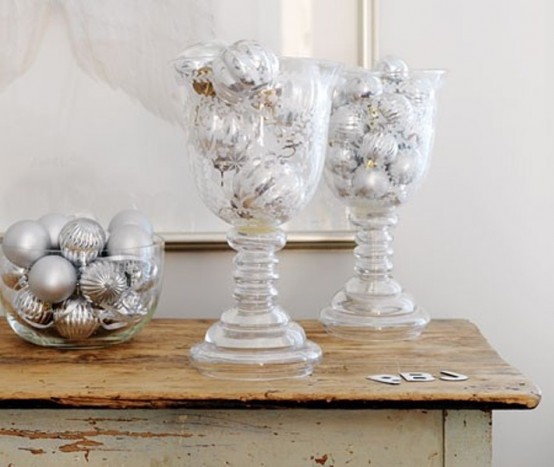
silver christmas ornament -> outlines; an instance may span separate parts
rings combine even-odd
[[[383,85],[380,79],[369,73],[365,75],[361,75],[357,74],[346,79],[342,86],[340,86],[336,92],[338,93],[337,98],[339,102],[349,103],[364,99],[378,97],[383,91]]]
[[[374,67],[374,71],[380,72],[386,75],[391,75],[396,76],[403,77],[407,75],[409,71],[408,65],[401,59],[397,57],[393,56],[386,56],[377,62]]]
[[[356,151],[349,146],[337,144],[328,148],[326,160],[326,166],[329,170],[338,175],[344,177],[351,177],[355,169],[359,166],[361,162],[357,156],[356,158]]]
[[[390,134],[382,132],[376,132],[364,135],[360,149],[360,154],[367,162],[371,161],[376,165],[383,165],[394,160],[398,151],[398,144],[394,136]]]
[[[99,305],[110,305],[116,302],[121,296],[124,291],[128,288],[127,279],[124,273],[118,265],[114,262],[106,260],[98,260],[84,267],[81,275],[80,282],[80,289],[84,297],[93,302]]]
[[[301,204],[304,190],[300,167],[292,163],[282,162],[277,159],[266,159],[262,161],[254,161],[244,166],[240,173],[236,174],[233,183],[233,196],[231,204],[239,216],[245,219],[255,218],[263,222],[266,221],[282,223],[288,220],[296,206]]]
[[[233,103],[247,97],[254,92],[262,88],[270,86],[277,76],[279,69],[279,60],[273,52],[255,41],[249,40],[241,40],[223,49],[219,55],[215,57],[212,63],[214,89],[216,94],[229,102]]]
[[[208,96],[213,94],[213,88],[210,80],[206,80],[208,73],[211,78],[211,64],[214,58],[220,54],[225,47],[223,42],[215,40],[190,45],[184,52],[179,55],[175,61],[175,69],[181,81],[192,83],[194,90],[201,95]]]
[[[112,259],[116,260],[119,268],[126,278],[129,285],[134,291],[143,292],[149,290],[155,285],[158,278],[159,269],[154,261],[143,260],[132,257],[115,257]]]
[[[77,273],[72,263],[61,256],[50,255],[42,258],[35,262],[28,273],[28,280],[29,288],[33,294],[41,300],[50,303],[58,303],[63,301],[70,297],[75,290],[77,283]]]
[[[236,112],[230,107],[225,104],[222,106],[220,101],[215,101],[198,107],[195,120],[196,126],[195,137],[202,148],[208,153],[209,157],[214,158],[221,157],[225,158],[234,157],[235,154],[239,154],[251,145],[255,136],[256,128],[256,122],[252,114],[243,114]]]
[[[22,220],[11,225],[5,232],[2,244],[3,251],[8,260],[16,265],[24,268],[28,268],[37,260],[45,255],[50,245],[50,237],[43,225],[36,221],[28,220]]]
[[[357,104],[348,104],[335,109],[331,116],[329,130],[329,139],[331,143],[338,142],[344,142],[353,144],[357,144],[362,138],[366,130],[366,121],[369,119],[365,108]]]
[[[125,314],[118,311],[115,309],[109,308],[99,310],[99,318],[100,326],[104,329],[108,331],[120,330],[134,323],[131,318]]]
[[[63,214],[55,213],[50,213],[39,218],[38,221],[47,231],[49,235],[50,239],[50,249],[59,249],[59,235],[61,231],[65,224],[71,220],[71,217]]]
[[[385,127],[387,130],[392,131],[402,132],[411,125],[415,116],[412,105],[408,99],[402,95],[387,93],[382,95],[379,101],[378,106],[379,111],[383,116],[386,122]]]
[[[82,266],[87,264],[94,260],[103,250],[106,239],[106,233],[100,224],[93,219],[83,218],[77,218],[67,223],[63,228],[59,236],[60,246],[63,256],[78,266]]]
[[[152,225],[148,218],[140,211],[135,209],[129,209],[121,211],[114,216],[111,220],[108,227],[108,232],[111,232],[115,230],[119,227],[127,224],[132,225],[136,225],[140,227],[151,235],[153,234],[154,230]]]
[[[378,199],[386,195],[390,187],[390,182],[388,176],[383,170],[375,169],[368,169],[361,167],[356,171],[353,180],[353,188],[357,196],[360,196],[369,199]]]
[[[4,255],[0,255],[0,273],[4,284],[11,289],[18,290],[25,286],[27,280],[26,276],[27,270],[16,265],[10,262]]]
[[[147,232],[141,228],[135,225],[122,225],[113,231],[110,236],[107,243],[107,251],[109,256],[126,255],[130,255],[140,257],[148,254],[148,249],[146,248],[153,244],[152,236]]]
[[[416,150],[403,150],[398,153],[395,161],[388,168],[390,175],[392,181],[397,184],[409,184],[413,182],[421,169],[420,167],[422,163],[421,158],[421,154]]]
[[[61,336],[71,340],[81,340],[90,337],[98,328],[100,324],[97,312],[93,309],[92,305],[82,298],[73,298],[65,301],[54,309],[54,322],[56,329]]]
[[[33,327],[38,328],[50,327],[53,319],[53,313],[51,305],[40,300],[26,287],[17,292],[14,301],[14,307],[19,318]]]
[[[149,293],[144,294],[131,290],[127,290],[118,301],[111,309],[126,317],[126,319],[132,322],[141,319],[148,314],[150,304],[148,303]]]

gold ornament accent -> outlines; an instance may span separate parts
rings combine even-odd
[[[194,90],[197,94],[209,97],[212,97],[216,95],[215,91],[211,82],[207,81],[198,81],[194,80],[192,84]]]
[[[366,164],[366,169],[370,170],[376,167],[376,164],[374,160],[370,159],[369,159]]]
[[[203,96],[212,97],[216,95],[216,93],[212,83],[208,77],[211,73],[211,69],[207,67],[202,67],[197,72],[197,79],[193,80],[192,85],[193,88],[196,93]]]

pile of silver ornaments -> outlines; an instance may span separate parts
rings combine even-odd
[[[433,119],[435,107],[435,77],[424,72],[413,71],[400,59],[388,57],[377,64],[373,71],[360,68],[346,71],[335,91],[331,116],[325,174],[328,184],[338,197],[351,206],[372,206],[376,208],[385,208],[403,203],[409,191],[422,177],[428,165],[428,157],[433,134]]]
[[[231,224],[280,223],[289,219],[304,201],[306,175],[318,171],[309,164],[308,152],[313,151],[314,133],[311,122],[317,109],[311,108],[305,103],[300,85],[286,73],[279,58],[270,50],[253,40],[242,40],[229,45],[218,42],[202,43],[187,49],[178,60],[177,71],[190,88],[192,110],[189,124],[197,152],[203,155],[202,167],[199,171],[206,179],[213,178],[211,189],[202,190],[206,204],[218,215]]]
[[[157,287],[160,278],[159,261],[154,252],[153,229],[148,219],[138,210],[125,210],[113,217],[107,231],[94,219],[83,217],[73,217],[60,214],[48,214],[37,220],[25,220],[14,223],[5,232],[2,244],[2,255],[0,259],[0,272],[3,283],[2,292],[2,302],[8,313],[20,323],[41,334],[60,337],[69,341],[81,341],[98,335],[123,331],[138,324],[147,317],[157,301]]]

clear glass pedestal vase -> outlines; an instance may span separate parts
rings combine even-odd
[[[249,380],[302,377],[310,374],[321,357],[321,348],[306,339],[304,331],[276,303],[276,252],[285,245],[285,236],[279,227],[297,215],[313,196],[323,171],[332,94],[340,66],[335,63],[296,58],[280,58],[257,42],[244,40],[228,45],[213,42],[194,45],[185,50],[176,61],[176,70],[184,85],[188,101],[186,119],[189,135],[192,169],[200,197],[213,213],[232,226],[227,242],[237,251],[234,273],[236,306],[224,312],[219,321],[207,331],[204,341],[194,346],[190,354],[192,364],[205,374],[216,377]]]
[[[330,306],[321,311],[320,320],[329,332],[341,337],[365,341],[389,339],[409,339],[417,337],[429,321],[429,317],[402,288],[392,276],[392,237],[389,230],[397,224],[396,208],[406,203],[423,179],[429,166],[435,126],[436,92],[444,73],[439,70],[413,70],[400,60],[389,57],[378,63],[374,70],[354,68],[344,70],[335,89],[331,114],[325,170],[326,183],[336,197],[349,208],[350,218],[357,230],[355,254],[355,274],[334,297]]]
[[[321,347],[307,339],[301,326],[290,320],[289,316],[277,303],[277,290],[275,286],[278,276],[276,269],[278,261],[275,253],[285,245],[286,239],[284,232],[277,230],[261,233],[250,233],[232,229],[228,235],[228,244],[237,251],[234,261],[235,298],[236,306],[224,312],[219,320],[208,329],[204,341],[193,346],[190,353],[191,363],[205,375],[228,379],[255,380],[266,380],[306,376],[311,373],[321,357]]]
[[[345,285],[334,297],[330,306],[321,311],[320,320],[328,332],[343,338],[363,341],[397,339],[401,340],[417,338],[429,321],[429,316],[425,311],[416,305],[413,299],[392,276],[392,258],[393,254],[391,229],[397,225],[397,216],[393,208],[378,212],[352,212],[350,218],[353,225],[357,228],[355,255],[355,275],[348,280]]]

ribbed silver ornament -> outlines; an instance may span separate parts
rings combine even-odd
[[[146,293],[144,294],[131,290],[127,290],[113,307],[116,311],[125,316],[131,320],[141,320],[148,312],[150,304],[148,298],[150,294]]]
[[[53,319],[53,313],[51,305],[40,300],[26,287],[17,292],[14,301],[14,307],[17,313],[18,317],[31,326],[37,328],[45,328],[50,326]]]
[[[151,289],[156,283],[158,279],[159,269],[157,265],[154,261],[139,259],[132,257],[118,256],[109,259],[118,263],[119,267],[126,277],[130,288],[138,292],[144,292]]]
[[[55,326],[60,335],[70,340],[81,340],[90,337],[98,328],[100,324],[98,314],[93,308],[91,304],[82,298],[70,298],[54,309],[54,320]]]
[[[62,230],[59,237],[60,246],[63,256],[78,266],[83,266],[94,260],[102,251],[106,242],[106,234],[102,226],[97,222],[91,219],[85,218],[77,218],[67,223]]]
[[[125,273],[117,263],[107,260],[98,260],[91,263],[83,269],[80,280],[80,288],[84,297],[100,306],[111,305],[117,301],[128,287],[128,282]]]

